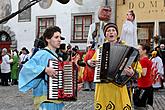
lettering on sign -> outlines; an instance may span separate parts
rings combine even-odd
[[[143,1],[142,0],[138,2],[128,2],[128,8],[131,9],[136,9],[134,8],[138,9],[137,8],[142,10],[142,9],[146,11],[148,11],[148,13],[152,13],[165,12],[165,0],[163,0],[159,2],[157,1],[159,0],[153,0],[147,1],[149,0]]]

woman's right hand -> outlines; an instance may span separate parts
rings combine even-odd
[[[87,61],[88,65],[90,65],[92,67],[96,67],[96,60],[91,60],[93,59]]]
[[[46,66],[45,71],[50,77],[56,77],[58,73],[58,71],[56,71],[51,67],[47,67]]]

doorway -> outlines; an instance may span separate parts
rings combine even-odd
[[[2,59],[1,56],[1,52],[3,48],[6,48],[8,51],[9,53],[10,51],[11,39],[9,34],[8,33],[4,31],[0,31],[0,64]]]
[[[3,48],[7,48],[8,52],[10,51],[11,40],[10,36],[7,32],[3,31],[0,31],[0,48],[2,49]]]

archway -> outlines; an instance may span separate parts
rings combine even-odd
[[[10,35],[5,31],[1,30],[0,33],[0,49],[7,48],[8,51],[10,51],[11,39]]]
[[[1,25],[0,26],[0,57],[1,55],[1,51],[3,48],[7,48],[9,53],[10,53],[10,50],[16,48],[17,48],[17,40],[15,38],[15,33],[12,31],[11,31],[9,26],[4,26],[3,24]],[[0,64],[1,62],[1,56],[0,58]]]

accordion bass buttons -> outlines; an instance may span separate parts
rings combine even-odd
[[[105,67],[103,68],[108,69],[108,51],[106,51],[106,55],[105,62]]]
[[[109,43],[104,43],[102,48],[97,49],[96,51],[97,55],[96,58],[98,62],[96,65],[94,76],[94,82],[103,83],[107,83],[111,82],[119,86],[121,86],[125,85],[128,80],[130,80],[131,76],[126,75],[124,69],[125,68],[131,66],[135,61],[138,56],[139,52],[138,50],[132,47],[131,47],[124,45],[116,44],[112,44],[108,42]]]

